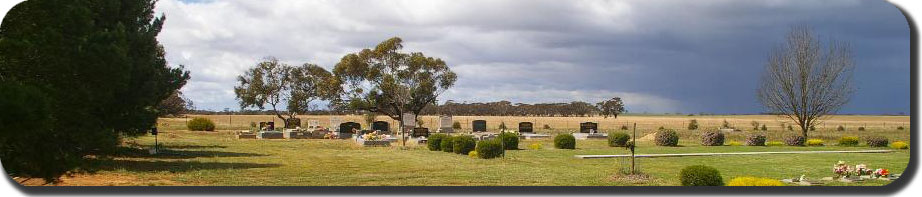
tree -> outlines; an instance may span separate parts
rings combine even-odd
[[[267,104],[273,113],[284,122],[286,128],[291,128],[289,121],[298,115],[306,113],[315,107],[310,102],[323,99],[327,100],[332,99],[341,92],[341,86],[339,82],[331,73],[319,66],[308,63],[295,67],[282,63],[275,57],[266,57],[264,60],[238,77],[238,85],[233,89],[242,109],[253,107],[263,110]],[[286,104],[285,111],[280,110],[282,104]]]
[[[625,112],[624,105],[622,99],[619,97],[613,97],[615,98],[597,103],[597,105],[603,118],[606,118],[610,116],[617,118],[618,115],[624,112]]]
[[[183,97],[182,92],[177,90],[158,105],[157,109],[160,117],[171,116],[179,116],[192,110],[193,102],[187,98]]]
[[[190,75],[180,67],[170,68],[164,58],[165,51],[156,39],[165,20],[164,16],[154,17],[154,1],[134,1],[102,0],[90,1],[36,0],[20,3],[10,10],[0,27],[0,83],[7,85],[0,98],[0,103],[13,105],[36,106],[37,109],[3,108],[4,113],[20,113],[29,117],[0,116],[4,135],[0,140],[0,157],[7,173],[14,176],[43,178],[47,181],[55,181],[62,175],[87,161],[89,154],[101,159],[114,152],[122,136],[129,137],[144,135],[156,122],[158,104],[184,85]],[[7,130],[10,122],[21,128],[14,131]],[[10,131],[17,134],[7,135]]]
[[[349,106],[355,109],[360,109],[385,115],[400,122],[401,127],[403,123],[403,113],[412,112],[416,117],[427,105],[436,104],[438,96],[452,86],[457,79],[457,75],[451,71],[447,64],[439,58],[427,57],[422,52],[404,53],[399,52],[403,47],[401,38],[395,37],[378,44],[374,49],[364,49],[357,53],[345,55],[335,67],[333,73],[345,83],[348,90],[343,92],[344,99],[349,101]]]
[[[833,114],[848,102],[853,91],[851,80],[854,65],[851,56],[850,46],[846,43],[834,41],[824,48],[822,44],[809,28],[803,27],[795,27],[790,32],[785,43],[771,51],[757,94],[759,100],[767,110],[792,120],[799,126],[803,136],[807,138],[807,133],[810,127],[815,126],[826,115]]]

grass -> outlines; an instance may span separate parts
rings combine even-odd
[[[606,140],[578,140],[576,150],[553,149],[552,140],[522,140],[520,150],[508,151],[505,158],[487,160],[438,151],[429,151],[422,145],[412,145],[406,149],[397,146],[387,147],[363,148],[348,140],[269,140],[235,139],[233,131],[199,132],[166,129],[161,132],[159,140],[165,150],[160,155],[150,155],[140,148],[149,148],[155,138],[148,136],[128,140],[120,155],[110,160],[101,158],[95,166],[84,169],[95,173],[78,172],[58,185],[195,185],[218,186],[286,186],[290,185],[331,186],[362,186],[379,185],[414,186],[453,185],[476,186],[485,185],[574,186],[663,185],[678,185],[678,171],[689,165],[709,165],[720,170],[726,181],[738,177],[748,176],[778,179],[806,176],[815,179],[832,176],[831,168],[838,160],[852,164],[864,163],[873,168],[888,168],[895,174],[902,173],[909,161],[909,150],[898,150],[893,153],[861,154],[824,154],[643,158],[637,159],[638,169],[650,177],[641,182],[614,178],[628,161],[617,159],[577,159],[573,155],[598,154],[629,154],[626,149],[606,146]],[[700,146],[697,138],[685,136],[681,138],[679,147],[658,147],[647,141],[638,141],[638,154],[671,153],[823,150],[870,150],[883,148],[826,146],[818,147],[798,147],[780,146],[770,147],[726,146],[710,147]],[[861,183],[833,183],[833,185],[886,185],[887,181],[870,181]],[[542,143],[542,149],[532,150],[525,146]],[[909,139],[908,130],[901,138]]]

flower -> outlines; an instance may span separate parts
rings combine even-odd
[[[886,169],[878,169],[874,171],[874,175],[882,177],[885,177],[889,175],[890,174],[888,170]]]

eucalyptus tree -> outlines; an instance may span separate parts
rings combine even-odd
[[[457,76],[442,59],[426,56],[420,52],[404,53],[400,51],[403,47],[401,38],[393,37],[380,43],[375,48],[365,49],[355,53],[345,55],[334,69],[334,73],[344,84],[343,96],[350,107],[385,115],[400,122],[402,127],[404,113],[409,112],[417,116],[427,105],[436,104],[438,96],[454,85]]]
[[[311,102],[319,100],[333,100],[342,92],[340,82],[327,70],[314,64],[306,63],[301,66],[295,67],[279,62],[279,58],[271,57],[266,57],[254,67],[248,70],[242,75],[238,76],[238,85],[233,88],[241,108],[257,108],[263,111],[267,106],[279,118],[283,120],[286,128],[293,128],[298,125],[291,125],[298,114],[304,114],[315,108]]]
[[[597,103],[597,106],[600,111],[600,114],[605,118],[611,116],[615,118],[620,114],[624,112],[625,112],[624,105],[622,99],[619,97],[614,97],[614,98],[604,101]]]
[[[771,51],[757,93],[758,100],[771,112],[793,120],[799,126],[803,136],[806,137],[810,128],[818,124],[822,118],[836,112],[849,101],[850,97],[854,90],[851,81],[854,66],[849,44],[832,40],[827,47],[822,44],[809,28],[803,27],[794,27],[788,35],[785,43]]]

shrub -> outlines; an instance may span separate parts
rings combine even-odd
[[[189,130],[194,131],[214,131],[215,129],[215,123],[211,120],[206,118],[198,117],[199,118],[194,118],[187,123],[187,126]]]
[[[769,146],[780,146],[784,145],[784,143],[779,141],[769,141],[764,145]]]
[[[839,125],[836,130],[839,131],[845,131],[845,128],[843,126]]]
[[[690,130],[694,130],[698,129],[699,126],[697,121],[696,119],[692,119],[688,124],[687,129]]]
[[[548,129],[553,129],[547,124],[544,124],[543,127],[543,129],[550,130]]]
[[[879,136],[871,136],[873,137],[868,137],[866,140],[867,145],[871,147],[884,147],[888,146],[889,142],[887,138]]]
[[[502,130],[506,130],[507,128],[504,122],[501,122],[500,126],[499,124],[499,129]]]
[[[469,157],[472,158],[479,158],[477,151],[470,151],[468,154]]]
[[[725,120],[723,120],[721,127],[721,128],[726,129],[731,128],[731,126],[729,122]]]
[[[758,130],[760,125],[761,124],[757,121],[752,121],[751,124],[753,126],[753,130]]]
[[[575,146],[576,142],[575,137],[571,134],[558,134],[554,139],[554,147],[558,149],[575,149]]]
[[[764,123],[761,128],[762,131],[767,131],[767,127]]]
[[[723,145],[725,140],[725,136],[722,132],[716,131],[708,131],[703,134],[701,138],[701,144],[705,146],[721,146]]]
[[[899,126],[898,125],[897,130],[904,130],[904,127],[903,126]]]
[[[727,142],[727,145],[730,146],[740,146],[741,144],[740,142],[736,141],[731,141]]]
[[[738,177],[733,179],[727,183],[727,186],[784,186],[784,184],[780,181],[773,179],[768,178],[746,177]]]
[[[784,143],[789,146],[803,146],[805,143],[806,139],[802,136],[788,136],[784,138]]]
[[[723,186],[724,184],[721,176],[719,171],[712,167],[700,165],[695,165],[689,166],[681,170],[680,175],[680,181],[683,186]]]
[[[456,138],[457,137],[451,136],[447,136],[443,138],[442,138],[439,147],[440,145],[440,149],[445,152],[453,152],[453,147],[454,147],[453,143]]]
[[[821,139],[810,139],[806,141],[806,145],[809,146],[824,146],[825,141]]]
[[[679,137],[677,133],[673,130],[660,129],[656,134],[655,139],[655,144],[659,146],[676,146],[678,145]]]
[[[478,156],[483,159],[489,159],[498,157],[502,155],[504,150],[502,149],[502,145],[500,140],[496,139],[492,139],[490,140],[482,140],[477,143],[476,147],[476,151]]]
[[[538,150],[542,149],[542,147],[543,145],[539,143],[534,143],[530,145],[529,144],[528,148],[534,150]]]
[[[765,146],[766,144],[766,138],[764,135],[758,134],[753,134],[746,137],[746,145],[749,146]]]
[[[610,132],[608,136],[608,145],[611,147],[624,147],[630,138],[630,137],[631,136],[626,133],[620,132]]]
[[[622,125],[621,128],[621,130],[629,130],[629,127],[625,125]]]
[[[463,136],[459,136],[455,137],[452,141],[453,147],[452,146],[452,151],[457,154],[467,154],[471,151],[475,149],[476,145],[476,140],[472,137],[474,136],[465,135]]]
[[[908,149],[909,147],[908,143],[901,141],[898,141],[891,143],[890,147],[896,149]]]
[[[657,129],[659,130],[663,130],[666,128],[663,126],[661,126]]]
[[[501,138],[502,140],[504,149],[509,150],[518,150],[519,138],[517,134],[506,132],[504,132],[499,135],[500,140]]]
[[[452,125],[452,128],[455,129],[461,129],[462,127],[461,128],[461,123],[457,121],[454,121]]]
[[[789,131],[793,131],[793,126],[792,125],[788,125],[787,128]]]
[[[440,144],[443,140],[444,139],[451,137],[450,136],[443,134],[432,134],[427,140],[427,146],[430,151],[437,151],[441,150],[441,144]]]
[[[865,127],[858,127],[858,131],[865,131]]]
[[[809,129],[811,131],[815,131],[816,130],[815,126],[810,126]]]
[[[860,142],[860,140],[858,137],[852,136],[842,136],[838,141],[838,145],[841,146],[858,146]]]

